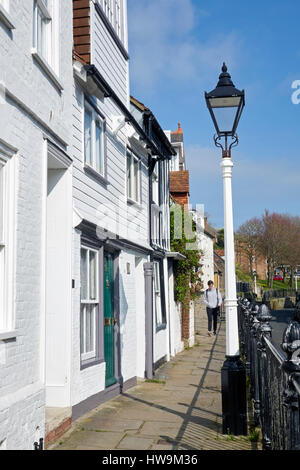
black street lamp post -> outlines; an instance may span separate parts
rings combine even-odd
[[[245,366],[240,358],[237,307],[234,240],[232,198],[232,183],[231,185],[233,163],[231,159],[231,148],[238,144],[238,138],[236,131],[245,103],[245,93],[234,87],[230,75],[224,62],[217,87],[209,93],[205,93],[206,102],[216,130],[214,138],[216,146],[222,148],[222,160],[221,164],[223,177],[224,215],[225,276],[225,299],[226,323],[226,357],[221,371],[222,395],[223,434],[247,435],[246,378]],[[220,143],[224,138],[224,146]],[[231,141],[229,145],[228,141],[229,137]]]

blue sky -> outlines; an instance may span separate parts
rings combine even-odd
[[[128,0],[129,46],[131,78],[131,93],[151,108],[164,129],[176,130],[178,121],[183,125],[187,165],[190,172],[191,191],[190,204],[204,204],[211,223],[216,227],[223,227],[223,210],[222,185],[219,149],[215,148],[212,138],[214,131],[204,100],[204,91],[210,91],[216,86],[223,61],[227,64],[235,86],[246,91],[246,105],[238,129],[240,144],[233,151],[232,157],[235,164],[233,175],[234,220],[236,228],[251,217],[261,215],[266,207],[271,211],[300,215],[300,105],[292,104],[292,83],[300,78],[300,2],[296,0],[265,0],[246,2],[235,0]]]

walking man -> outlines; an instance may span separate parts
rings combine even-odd
[[[212,337],[212,322],[213,324],[213,334],[216,335],[217,325],[217,319],[220,309],[222,302],[222,297],[218,289],[214,288],[214,282],[210,280],[208,283],[208,289],[204,293],[203,299],[206,306],[207,313],[208,319],[208,335]]]

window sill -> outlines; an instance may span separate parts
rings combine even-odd
[[[31,52],[34,59],[37,62],[53,83],[60,92],[63,91],[64,88],[56,74],[52,69],[48,63],[46,61],[38,52],[34,47]]]
[[[98,358],[92,358],[94,359],[86,360],[82,360],[81,358],[80,370],[83,370],[90,367],[98,365],[104,363],[104,359]]]
[[[10,30],[16,29],[15,28],[15,27],[9,14],[5,9],[5,8],[0,5],[0,21]]]
[[[101,183],[106,186],[110,184],[108,180],[106,178],[93,168],[87,164],[84,164],[84,171],[95,178],[96,179]]]
[[[16,330],[9,330],[11,331],[1,332],[0,330],[0,341],[3,341],[12,340],[17,338],[17,334]]]
[[[167,326],[166,323],[163,323],[163,324],[156,326],[156,333],[161,332],[159,331],[165,330]]]
[[[127,203],[133,206],[138,209],[142,209],[144,207],[139,203],[141,202],[137,202],[130,198],[127,198]]]

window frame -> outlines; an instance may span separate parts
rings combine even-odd
[[[114,0],[114,17],[113,26],[118,37],[122,40],[123,40],[122,27],[122,19],[121,8],[122,8],[121,4],[121,0]]]
[[[54,36],[53,32],[54,28],[53,21],[53,0],[47,0],[46,6],[43,0],[34,0],[34,17],[33,40],[33,46],[37,53],[45,60],[48,65],[54,69],[54,49],[55,51],[53,36]],[[38,22],[39,18],[38,16],[40,13],[42,25],[44,29],[42,33],[42,40],[39,40],[39,34],[38,36],[39,27]],[[42,50],[45,48],[46,52]],[[48,2],[51,2],[49,6]]]
[[[0,0],[0,5],[8,12],[9,12],[9,8],[10,4],[9,5],[9,0]]]
[[[32,42],[33,46],[31,51],[33,58],[53,83],[60,93],[63,91],[64,87],[59,78],[60,68],[60,46],[58,38],[60,37],[60,24],[59,19],[60,5],[57,0],[47,0],[47,2],[51,2],[47,8],[42,0],[34,0],[33,13],[33,34]],[[38,9],[45,18],[50,18],[51,28],[47,27],[46,36],[46,44],[47,52],[45,55],[39,45],[38,38]]]
[[[85,169],[89,170],[100,177],[107,182],[106,180],[107,176],[107,163],[106,159],[107,153],[106,120],[104,116],[93,106],[89,100],[84,97],[83,114],[83,160]],[[91,120],[90,141],[91,151],[91,163],[88,162],[86,156],[86,113],[87,109],[91,115],[92,119]],[[101,149],[102,157],[99,163],[99,168],[100,170],[102,165],[102,172],[97,169],[97,149],[96,151],[97,145],[96,132],[97,122],[101,123],[102,132],[101,135]]]
[[[100,269],[99,250],[82,243],[80,249],[80,322],[80,353],[81,363],[86,363],[87,361],[91,361],[95,362],[97,359],[97,342],[98,320],[100,304],[100,292],[99,288],[100,284]],[[88,298],[90,295],[90,254],[91,252],[95,254],[96,264],[95,276],[96,298],[94,299],[87,298],[87,299],[82,298],[82,266],[81,255],[82,250],[86,251],[88,260],[87,265],[87,286]],[[93,349],[90,351],[86,351],[86,311],[90,306],[94,306],[93,317]],[[82,324],[82,308],[86,309],[85,310],[83,326]],[[84,344],[84,351],[82,351],[82,344]]]
[[[12,19],[10,15],[10,0],[0,0],[0,21],[10,30],[16,29],[15,28]]]
[[[2,184],[0,187],[0,192],[2,189],[2,195],[1,199],[2,205],[2,233],[0,243],[0,340],[13,338],[16,337],[15,330],[15,302],[14,298],[15,288],[15,243],[16,233],[15,229],[16,211],[16,156],[17,150],[7,146],[0,138],[0,163],[2,179]]]
[[[167,322],[166,318],[165,297],[163,277],[163,264],[162,260],[158,259],[154,259],[153,262],[153,300],[155,312],[155,318],[156,332],[166,328],[166,324]],[[158,318],[158,313],[157,304],[158,300],[160,304],[160,318]],[[159,290],[156,291],[156,281],[159,285]],[[157,293],[159,292],[159,296]]]
[[[98,0],[104,13],[109,23],[113,29],[116,35],[122,43],[124,39],[122,20],[123,5],[122,0]]]
[[[141,205],[141,160],[131,149],[127,148],[126,157],[126,191],[127,201],[131,203]],[[137,190],[136,188],[137,199],[135,199],[135,188],[134,184],[135,184],[134,164],[137,164],[137,171],[136,184]],[[128,176],[128,161],[130,159],[129,179]]]

